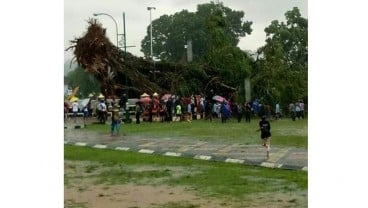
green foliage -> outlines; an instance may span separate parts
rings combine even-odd
[[[166,62],[185,63],[188,67],[173,71],[165,72],[165,76],[158,78],[160,85],[174,93],[186,96],[196,93],[204,92],[208,87],[212,89],[220,89],[217,91],[233,91],[241,85],[246,77],[250,76],[251,62],[247,55],[236,46],[239,42],[239,38],[251,33],[251,22],[243,22],[244,11],[236,11],[224,6],[222,3],[217,4],[213,2],[198,5],[196,12],[190,12],[183,10],[172,15],[164,15],[153,21],[153,56]],[[147,57],[150,53],[150,25],[147,28],[147,35],[142,41],[142,51]],[[183,46],[187,44],[187,41],[192,41],[193,63],[186,63],[187,50]]]
[[[188,40],[191,40],[193,44],[193,57],[194,61],[200,60],[210,49],[214,45],[225,45],[229,44],[235,46],[239,43],[239,38],[251,33],[251,27],[252,22],[243,22],[244,12],[242,11],[236,11],[224,6],[222,3],[219,4],[211,3],[202,4],[197,6],[197,11],[193,13],[186,10],[183,10],[172,15],[164,15],[155,20],[152,21],[153,54],[155,58],[176,62],[181,62],[185,61],[186,50],[184,47]],[[142,51],[146,56],[150,56],[150,25],[147,28],[147,34],[141,42]]]
[[[250,61],[247,57],[245,53],[240,50],[239,48],[228,45],[218,49],[211,53],[209,60],[210,62],[209,66],[219,71],[217,73],[213,73],[212,76],[218,76],[228,85],[233,86],[237,86],[243,82],[244,78],[248,77],[251,69]]]
[[[260,98],[264,103],[273,104],[279,101],[284,107],[284,112],[288,112],[285,107],[291,102],[294,102],[302,98],[306,98],[308,95],[307,87],[308,89],[308,21],[300,15],[299,9],[295,7],[292,10],[285,13],[286,23],[275,20],[265,29],[267,38],[266,45],[259,49],[259,53],[263,56],[256,63],[253,69],[252,74],[253,97]]]
[[[81,97],[88,97],[89,93],[96,93],[96,94],[100,92],[100,85],[99,83],[93,75],[87,72],[82,68],[78,66],[75,70],[71,71],[67,74],[66,78],[68,86],[74,89],[74,88],[79,86],[78,95],[76,96]]]

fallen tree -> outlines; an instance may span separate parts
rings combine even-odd
[[[145,92],[152,95],[154,92],[163,93],[174,93],[183,94],[181,91],[186,84],[186,79],[194,80],[199,78],[190,77],[187,73],[189,68],[186,64],[163,62],[165,61],[155,62],[141,57],[137,57],[128,52],[125,52],[111,43],[106,36],[106,29],[95,19],[89,19],[87,32],[81,37],[70,41],[71,45],[65,50],[73,50],[74,56],[72,62],[74,61],[89,73],[93,74],[100,83],[101,91],[106,98],[119,97],[124,93],[128,93],[128,97],[136,97]],[[200,78],[199,80],[205,88],[196,90],[200,92],[206,91],[208,87],[220,92],[229,91],[234,92],[236,89],[223,83],[216,73],[205,79]],[[189,94],[194,92],[186,92]]]

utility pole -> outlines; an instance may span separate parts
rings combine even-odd
[[[154,7],[147,7],[147,11],[148,9],[150,13],[150,57],[153,63],[153,79],[156,80],[156,74],[155,63],[153,59],[153,54],[152,39],[152,17],[151,10],[153,9],[157,9]]]
[[[148,9],[150,13],[150,56],[153,61],[153,55],[152,40],[152,17],[151,10],[153,9],[157,9],[154,7],[147,7],[147,11]]]

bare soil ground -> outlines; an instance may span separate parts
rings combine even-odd
[[[250,207],[260,208],[263,207],[271,208],[288,207],[307,207],[306,193],[293,194],[293,196],[281,193],[258,193],[253,196],[249,196],[252,200],[247,202],[245,206],[243,201],[234,201],[223,199],[204,198],[197,195],[194,190],[188,187],[176,186],[159,185],[160,183],[151,182],[143,185],[135,184],[131,183],[127,184],[116,184],[112,185],[96,184],[92,176],[98,174],[102,171],[106,171],[107,167],[100,167],[93,171],[86,171],[87,166],[91,167],[91,163],[68,161],[64,161],[64,173],[67,177],[67,182],[64,186],[64,207],[71,208],[82,208],[86,207],[91,208],[114,208],[118,207],[131,208],[217,208],[229,207],[231,208]],[[151,169],[155,167],[134,167],[137,171]]]

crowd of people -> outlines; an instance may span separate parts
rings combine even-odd
[[[216,96],[222,100],[215,99],[211,96],[206,98],[204,95],[193,95],[189,97],[183,97],[165,94],[160,97],[156,92],[151,96],[146,94],[140,99],[136,99],[134,110],[136,124],[140,124],[141,120],[145,122],[154,122],[152,121],[162,122],[183,121],[192,122],[192,120],[203,119],[211,122],[215,119],[219,119],[222,123],[226,123],[230,118],[234,118],[240,123],[244,119],[246,123],[250,123],[252,118],[261,118],[258,124],[261,138],[266,151],[266,159],[270,158],[270,152],[271,126],[269,120],[273,119],[277,120],[285,117],[279,102],[276,102],[273,109],[270,105],[261,102],[257,99],[251,102],[240,103],[229,101],[222,97]],[[65,120],[69,111],[71,111],[75,123],[78,113],[83,113],[83,119],[85,120],[94,115],[100,123],[105,123],[108,117],[108,112],[111,112],[111,136],[119,135],[121,123],[124,119],[121,115],[128,113],[129,109],[126,95],[123,95],[122,98],[117,100],[113,99],[107,100],[101,95],[97,100],[89,99],[88,103],[81,107],[76,100],[70,104],[64,103]],[[293,121],[305,118],[305,105],[301,99],[296,102],[291,102],[288,107],[288,114]],[[130,119],[130,111],[128,116]]]
[[[276,102],[274,108],[270,105],[266,103],[262,103],[258,98],[244,103],[228,101],[224,98],[223,100],[215,100],[210,97],[206,97],[202,95],[194,95],[187,97],[182,97],[175,95],[169,95],[164,98],[156,93],[146,99],[136,99],[135,106],[132,110],[134,114],[135,121],[138,125],[142,122],[158,122],[185,121],[190,122],[194,120],[201,119],[212,121],[219,118],[225,124],[231,117],[240,122],[244,119],[246,123],[250,123],[252,118],[260,118],[263,114],[269,119],[280,119],[286,116],[282,110],[280,103]],[[114,108],[118,108],[121,116],[127,110],[126,106],[128,99],[107,99],[100,97],[95,100],[91,99],[85,106],[80,106],[76,100],[70,104],[64,102],[64,107],[65,119],[70,111],[72,115],[76,119],[78,113],[83,113],[83,117],[86,119],[90,117],[95,116],[100,123],[105,123],[108,117],[108,112],[112,112]],[[293,121],[305,118],[305,106],[303,100],[299,100],[289,104],[287,114]]]

